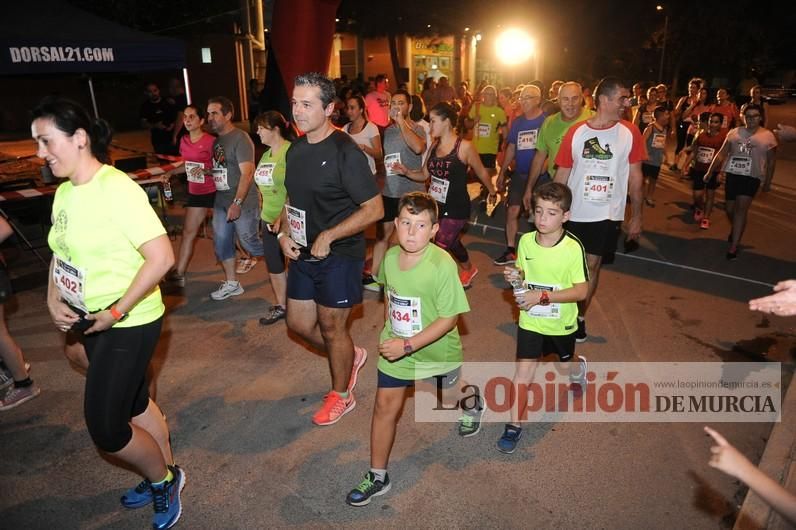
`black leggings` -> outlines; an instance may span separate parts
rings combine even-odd
[[[679,154],[682,149],[687,145],[687,132],[691,123],[680,121],[676,127],[676,144],[675,155]]]
[[[282,274],[286,269],[285,262],[285,258],[283,254],[278,240],[275,234],[264,228],[262,231],[262,238],[266,265],[270,274]]]
[[[149,400],[147,376],[146,372],[161,333],[162,317],[150,323],[126,328],[114,328],[84,337],[84,343],[89,363],[86,379],[84,402],[84,412],[88,431],[95,445],[104,452],[113,453],[123,449],[129,442],[132,436],[132,430],[129,423],[132,418],[141,414],[147,409]]]

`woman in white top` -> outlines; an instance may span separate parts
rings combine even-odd
[[[343,131],[347,133],[357,144],[367,157],[372,174],[376,175],[376,168],[375,159],[381,159],[383,155],[380,134],[377,126],[367,120],[364,101],[362,97],[358,95],[349,98],[346,103],[346,113],[351,121],[343,127]]]

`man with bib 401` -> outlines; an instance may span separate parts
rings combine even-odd
[[[595,92],[596,115],[570,128],[564,137],[556,158],[557,170],[554,181],[569,185],[573,195],[570,220],[566,228],[579,239],[585,247],[589,269],[589,288],[587,298],[579,304],[578,329],[576,340],[581,343],[586,340],[585,314],[597,287],[601,264],[612,262],[622,222],[625,216],[626,200],[630,196],[632,212],[627,232],[628,239],[637,240],[642,231],[642,193],[643,179],[641,164],[647,157],[642,136],[637,127],[621,118],[629,105],[629,91],[619,79],[607,76],[598,85]]]
[[[368,358],[364,348],[355,347],[347,327],[347,321],[352,307],[362,301],[362,275],[366,250],[363,229],[381,219],[384,213],[381,195],[364,154],[348,135],[334,128],[329,119],[334,109],[335,89],[332,81],[318,72],[296,76],[291,109],[297,126],[305,135],[294,142],[287,153],[285,182],[288,198],[277,238],[284,254],[292,260],[287,285],[287,324],[290,329],[327,354],[332,380],[332,390],[325,395],[323,407],[312,417],[316,425],[331,425],[356,406],[353,391],[359,370]]]

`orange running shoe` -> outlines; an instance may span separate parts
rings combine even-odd
[[[324,404],[313,416],[312,421],[317,425],[323,426],[335,424],[341,417],[355,408],[356,402],[353,393],[349,393],[348,398],[344,399],[336,392],[332,390],[324,396]]]

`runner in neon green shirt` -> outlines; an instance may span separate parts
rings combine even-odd
[[[32,135],[38,146],[37,155],[45,161],[55,176],[68,179],[56,192],[53,207],[53,226],[47,239],[53,253],[47,296],[47,305],[54,324],[62,331],[77,328],[89,361],[85,384],[84,413],[89,434],[97,449],[141,473],[145,479],[121,497],[122,506],[136,508],[154,504],[153,528],[164,529],[176,524],[182,512],[180,492],[185,483],[185,472],[174,464],[168,428],[161,410],[148,395],[147,369],[160,337],[164,308],[157,285],[174,263],[174,253],[163,226],[150,205],[145,192],[125,174],[106,164],[112,130],[102,119],[92,121],[85,109],[70,100],[55,97],[43,100],[33,111]]]
[[[575,336],[577,329],[578,302],[586,297],[588,289],[588,268],[584,248],[578,239],[565,230],[563,225],[569,218],[573,194],[566,185],[551,182],[540,185],[534,192],[534,224],[537,230],[523,235],[519,243],[515,268],[507,267],[503,273],[514,289],[514,297],[521,311],[518,324],[516,360],[513,384],[516,389],[527,388],[533,380],[540,358],[555,353],[561,362],[579,361],[576,368],[570,367],[569,377],[573,382],[573,391],[584,393],[586,383],[587,365],[584,357],[575,357]],[[497,449],[504,453],[513,453],[522,434],[520,419],[520,404],[511,407],[511,422],[505,425],[504,433],[497,443]]]
[[[583,98],[581,84],[574,82],[566,82],[559,88],[558,99],[561,111],[546,118],[538,134],[536,146],[537,153],[532,162],[528,181],[523,197],[523,206],[530,211],[532,190],[539,184],[552,180],[556,171],[555,159],[560,147],[562,139],[570,127],[591,117],[594,112],[583,106]],[[547,172],[542,182],[539,177],[544,174],[545,161],[547,161]]]
[[[371,429],[371,468],[361,483],[348,494],[346,502],[354,507],[368,505],[373,497],[385,494],[391,487],[387,467],[396,432],[397,422],[409,389],[417,381],[434,377],[439,389],[463,389],[459,371],[462,361],[462,347],[457,328],[458,315],[469,311],[469,305],[459,278],[456,264],[446,251],[430,243],[439,228],[436,201],[426,193],[412,192],[403,196],[398,205],[398,217],[394,220],[399,245],[388,250],[378,274],[378,280],[385,290],[385,324],[380,337],[378,369],[378,385]],[[480,430],[483,402],[479,399],[472,410],[465,410],[458,427],[459,434],[464,437],[474,435]]]
[[[287,192],[285,185],[286,155],[291,145],[290,140],[295,138],[295,133],[282,115],[276,111],[268,111],[255,118],[256,130],[261,142],[270,147],[262,156],[254,173],[254,179],[262,198],[262,207],[261,218],[265,225],[262,234],[265,262],[268,269],[271,284],[277,301],[259,321],[261,325],[270,325],[286,317],[287,281],[285,259],[276,236],[279,232],[282,211],[286,202]]]

